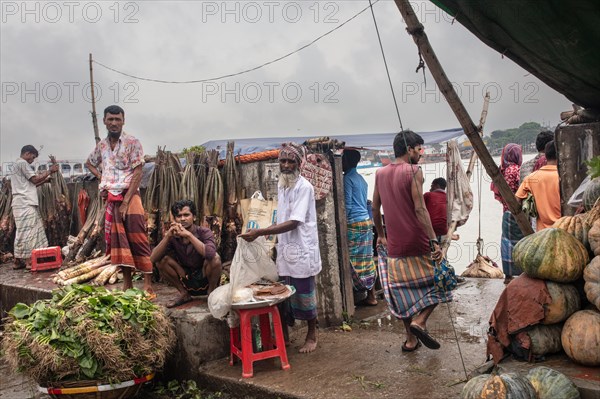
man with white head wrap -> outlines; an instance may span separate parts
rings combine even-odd
[[[261,229],[251,229],[240,236],[249,242],[260,236],[278,234],[277,255],[278,274],[285,279],[287,284],[293,285],[297,292],[290,300],[293,318],[301,320],[306,320],[308,324],[308,330],[304,345],[299,350],[300,354],[314,351],[317,346],[317,308],[315,286],[315,277],[321,270],[321,262],[318,238],[314,190],[310,182],[300,175],[300,167],[304,157],[304,151],[303,147],[291,143],[283,146],[279,153],[280,173],[278,192],[277,224]]]

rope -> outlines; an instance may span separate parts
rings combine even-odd
[[[370,7],[366,7],[339,25],[318,37],[307,44],[297,49],[277,58],[257,66],[234,73],[219,76],[211,78],[183,81],[173,81],[140,77],[116,69],[103,64],[95,60],[91,61],[98,65],[116,73],[138,80],[160,83],[171,84],[190,84],[207,82],[220,80],[245,74],[259,69],[284,59],[292,55],[301,51],[314,44],[321,39],[327,36],[345,25],[356,18],[368,9]],[[374,4],[381,0],[375,0]]]
[[[478,252],[478,256],[482,255],[483,245],[483,240],[481,236],[481,209],[482,201],[481,197],[482,189],[482,177],[483,175],[481,162],[477,159],[478,185],[478,237],[476,243],[477,250]]]
[[[386,71],[391,91],[399,123],[401,132],[403,130],[403,126],[396,97],[389,70],[381,38],[376,19],[373,8],[373,4],[371,0],[369,0],[369,6],[373,18],[374,24],[378,39]]]
[[[450,318],[453,329],[454,334],[457,345],[458,350],[466,380],[468,381],[469,380],[468,375],[466,368],[466,367],[459,342],[459,340],[452,316],[452,314],[450,308],[449,302],[446,302],[447,307],[449,316]]]
[[[386,59],[385,54],[380,35],[376,19],[372,5],[371,0],[369,0],[372,15],[379,42],[388,79],[401,129],[403,131],[402,123],[397,102]],[[457,333],[449,303],[446,302],[447,307],[451,323],[458,349],[459,354],[462,364],[466,379],[468,380],[468,375]],[[422,189],[416,180],[416,174],[420,168],[419,166],[413,174],[413,180],[421,197],[423,197]],[[425,65],[419,49],[419,54],[420,62],[416,72],[422,69],[425,77]],[[409,148],[406,139],[406,135],[403,134],[404,143],[407,152]],[[434,261],[434,267],[438,270],[438,263]],[[444,294],[447,295],[446,290],[444,286]],[[410,158],[409,163],[410,165]]]

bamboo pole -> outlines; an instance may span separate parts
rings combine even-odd
[[[92,113],[92,119],[96,144],[100,141],[98,124],[95,103],[95,94],[94,89],[93,72],[93,68],[92,64],[93,62],[92,55],[90,52],[89,57],[89,63],[91,91]]]
[[[490,97],[489,90],[484,97],[484,103],[478,127],[478,131],[481,137],[483,137],[483,130],[487,116],[489,105]],[[466,173],[467,177],[470,179],[477,159],[477,153],[473,150]]]
[[[407,25],[407,31],[411,35],[438,86],[457,118],[483,165],[505,201],[524,235],[532,234],[533,230],[528,219],[522,211],[521,207],[489,153],[473,122],[456,93],[450,81],[446,75],[429,42],[423,26],[419,21],[411,5],[408,0],[394,0]]]

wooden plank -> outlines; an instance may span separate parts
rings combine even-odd
[[[439,88],[446,99],[486,170],[505,201],[524,235],[532,234],[533,230],[528,219],[522,211],[521,207],[489,153],[473,122],[445,73],[430,44],[424,30],[424,26],[420,23],[409,1],[405,0],[394,0],[407,25],[407,31],[411,35]]]
[[[347,230],[347,222],[345,204],[343,175],[342,162],[342,157],[338,155],[334,155],[332,165],[334,186],[333,184],[334,196],[335,220],[337,227],[337,238],[339,259],[340,277],[342,296],[342,307],[344,312],[351,318],[354,314],[355,310],[353,288],[348,247]]]

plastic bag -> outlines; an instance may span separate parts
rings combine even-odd
[[[590,177],[586,175],[586,177],[572,195],[568,201],[568,205],[572,207],[577,208],[583,204],[583,195],[585,190],[591,181]]]
[[[214,318],[223,319],[231,308],[233,294],[237,289],[245,287],[261,279],[269,280],[274,282],[278,280],[277,267],[267,252],[265,238],[261,236],[252,242],[248,242],[238,236],[237,241],[237,248],[232,261],[230,273],[230,283],[217,288],[208,296],[208,307]]]

